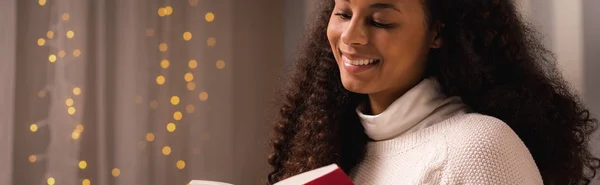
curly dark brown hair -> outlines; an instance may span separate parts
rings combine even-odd
[[[439,81],[445,93],[450,96],[459,96],[473,111],[501,119],[514,130],[530,151],[544,180],[544,184],[588,184],[600,169],[600,159],[593,156],[588,148],[589,137],[596,128],[597,122],[564,80],[556,68],[555,57],[541,43],[535,31],[524,22],[512,0],[423,0],[430,29],[436,21],[445,25],[439,33],[444,42],[442,47],[429,51],[427,75],[434,77]],[[279,116],[276,121],[272,143],[273,152],[269,157],[269,162],[273,169],[268,176],[269,185],[294,175],[332,163],[336,163],[349,172],[363,157],[368,139],[355,111],[359,103],[368,99],[366,95],[349,92],[342,85],[339,71],[326,34],[329,19],[335,4],[333,0],[322,0],[311,25],[289,83],[282,92]]]

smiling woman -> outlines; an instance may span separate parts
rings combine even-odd
[[[600,160],[591,154],[587,145],[590,134],[596,129],[597,123],[564,81],[554,65],[555,60],[535,36],[536,32],[521,20],[513,1],[445,0],[402,1],[398,0],[322,0],[293,75],[283,92],[279,117],[275,126],[275,136],[272,140],[273,153],[268,159],[274,170],[268,175],[270,184],[309,170],[335,163],[348,173],[356,184],[574,184],[589,183],[600,168]]]

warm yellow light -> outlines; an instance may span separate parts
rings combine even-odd
[[[82,94],[81,93],[81,88],[77,87],[75,87],[74,89],[73,87],[72,93],[77,96],[78,95]]]
[[[210,12],[209,12],[205,14],[205,20],[208,22],[213,22],[215,18],[215,17],[214,13]]]
[[[199,99],[202,101],[206,101],[208,98],[208,93],[206,92],[201,92],[199,95]]]
[[[195,109],[194,105],[190,104],[186,106],[186,109],[187,113],[193,113]]]
[[[165,43],[160,43],[159,46],[159,50],[162,52],[166,52],[168,49],[168,45]]]
[[[55,56],[57,55],[52,54],[50,56],[49,54],[48,60],[52,63],[56,62],[57,57]]]
[[[176,125],[173,123],[168,123],[166,127],[167,131],[170,132],[174,132],[176,129]]]
[[[146,139],[149,143],[150,142],[154,141],[155,137],[155,135],[151,132],[149,133],[147,133],[146,135]]]
[[[30,163],[34,163],[38,160],[37,159],[36,155],[30,155],[28,159]]]
[[[75,34],[74,31],[70,30],[69,31],[68,30],[66,34],[67,38],[73,38]]]
[[[153,29],[149,28],[145,30],[147,31],[145,32],[146,36],[150,37],[154,35],[153,32],[154,34]]]
[[[39,5],[41,6],[45,6],[47,2],[46,0],[38,0]]]
[[[112,169],[112,172],[111,172],[114,177],[118,177],[120,174],[121,173],[119,169],[117,168]]]
[[[170,64],[169,60],[163,59],[160,64],[161,68],[166,69],[170,66]]]
[[[164,10],[166,14],[167,15],[171,15],[173,12],[173,8],[170,6],[166,6],[164,9]]]
[[[184,79],[186,82],[190,82],[193,81],[194,77],[192,73],[189,72],[184,75]]]
[[[65,102],[66,105],[70,107],[71,106],[73,106],[74,102],[75,101],[71,98],[67,98]]]
[[[184,169],[186,165],[185,163],[186,162],[182,160],[178,160],[176,164],[176,167],[180,170]]]
[[[150,103],[150,107],[153,109],[156,109],[158,106],[158,102],[156,100],[152,100]]]
[[[177,96],[172,96],[170,100],[171,104],[174,105],[178,105],[180,102],[180,98]]]
[[[83,160],[81,160],[78,165],[80,169],[86,169],[87,167],[87,162]]]
[[[167,146],[164,146],[162,149],[163,156],[164,155],[170,155],[171,153],[171,147]]]
[[[46,33],[46,37],[49,39],[52,39],[54,36],[54,32],[53,31],[49,31]]]
[[[188,0],[190,5],[192,6],[196,6],[198,4],[198,0]]]
[[[166,15],[165,9],[162,7],[161,6],[158,10],[158,14],[161,18],[162,17]]]
[[[68,114],[70,115],[74,115],[76,111],[77,110],[73,107],[69,107],[68,110]]]
[[[209,46],[215,46],[216,44],[216,39],[214,37],[210,37],[209,39],[208,37],[207,44]]]
[[[192,33],[190,32],[184,32],[183,37],[184,40],[187,41],[191,40],[192,38]]]
[[[181,120],[183,115],[182,114],[180,111],[176,111],[175,113],[174,111],[173,118],[178,121]]]
[[[38,128],[37,124],[31,124],[30,126],[30,130],[31,132],[35,132],[39,129]]]
[[[44,90],[42,90],[38,92],[38,97],[42,98],[45,97],[46,93]]]
[[[190,91],[192,91],[196,88],[196,84],[193,82],[189,82],[186,84],[186,88]]]
[[[216,63],[216,67],[219,69],[224,69],[225,67],[225,62],[222,60],[218,60]]]
[[[61,58],[65,57],[66,53],[64,50],[60,50],[58,53],[58,56]]]
[[[85,179],[82,181],[82,185],[91,185],[91,183],[89,179]]]
[[[164,76],[160,75],[156,78],[156,83],[159,85],[163,85],[164,84],[166,79],[165,78]]]
[[[53,177],[49,177],[47,180],[47,184],[50,185],[54,185],[55,183],[55,179]]]
[[[37,41],[38,46],[44,46],[45,44],[45,39],[43,38],[39,38]]]
[[[198,62],[196,60],[192,59],[193,60],[189,60],[188,65],[188,66],[190,69],[194,69],[197,68]]]
[[[77,124],[79,125],[76,125],[75,131],[80,133],[84,131],[84,126],[81,124]]]
[[[81,51],[79,49],[75,49],[73,52],[73,56],[78,57],[81,55]]]
[[[61,20],[68,21],[70,19],[70,15],[68,13],[64,13],[65,14],[62,14],[61,18],[63,19]]]
[[[76,140],[80,138],[81,133],[76,131],[73,131],[71,136],[72,138],[72,139]]]

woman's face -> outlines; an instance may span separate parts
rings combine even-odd
[[[370,95],[380,93],[386,94],[403,93],[417,83],[423,76],[426,65],[426,57],[430,48],[440,46],[440,41],[435,39],[435,33],[430,30],[426,20],[424,8],[420,0],[335,0],[335,6],[328,25],[327,35],[340,71],[343,86],[350,91]]]

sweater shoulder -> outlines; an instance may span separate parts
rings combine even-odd
[[[447,165],[445,170],[444,181],[452,183],[465,184],[541,184],[541,176],[533,159],[528,149],[516,133],[503,121],[494,117],[475,113],[471,113],[455,117],[447,123],[444,133],[444,139],[447,143],[448,157]]]

